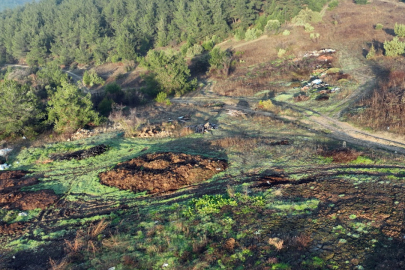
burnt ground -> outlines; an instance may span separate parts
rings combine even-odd
[[[141,192],[146,191],[149,193],[156,193],[174,190],[178,189],[183,186],[202,182],[210,178],[216,174],[225,170],[228,166],[226,161],[207,158],[200,156],[194,156],[186,154],[166,153],[157,153],[153,154],[148,154],[117,165],[113,170],[99,174],[99,177],[102,184],[136,192]]]
[[[73,159],[80,160],[95,156],[100,155],[107,151],[109,147],[103,144],[102,144],[93,147],[86,150],[81,150],[69,153],[61,154],[56,154],[52,156],[51,155],[51,159],[56,161],[67,160],[71,160]]]

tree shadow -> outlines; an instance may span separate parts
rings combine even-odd
[[[395,36],[395,33],[394,29],[388,28],[384,28],[383,30],[388,34],[392,36]]]

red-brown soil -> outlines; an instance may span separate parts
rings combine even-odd
[[[0,172],[0,207],[6,209],[10,209],[31,210],[39,208],[44,209],[48,206],[54,203],[58,198],[52,190],[43,190],[35,192],[21,192],[19,188],[26,186],[30,186],[38,183],[38,180],[35,178],[23,178],[27,172],[19,171],[7,171],[3,172]]]
[[[117,165],[113,170],[99,174],[100,180],[102,184],[136,192],[141,192],[146,191],[149,193],[155,193],[179,189],[180,187],[196,183],[202,182],[208,179],[227,168],[227,161],[207,158],[200,156],[194,156],[186,154],[168,153],[157,153],[153,154],[148,154]]]
[[[331,157],[333,158],[333,162],[340,163],[345,163],[356,160],[362,153],[350,148],[337,148],[339,149],[329,150],[321,150],[320,154],[325,157]]]

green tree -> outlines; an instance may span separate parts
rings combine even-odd
[[[394,57],[403,54],[405,51],[405,43],[401,42],[398,38],[399,37],[394,37],[392,41],[385,41],[384,44],[385,55],[388,56]]]
[[[3,137],[13,135],[20,135],[24,134],[27,136],[34,135],[38,124],[44,115],[39,108],[39,102],[32,88],[28,85],[22,85],[15,81],[10,80],[6,80],[0,83],[0,137]]]
[[[394,31],[397,36],[400,37],[405,37],[405,24],[398,24],[396,23],[394,27]]]
[[[56,92],[51,96],[48,102],[48,121],[54,124],[54,130],[60,133],[64,133],[73,132],[79,128],[81,128],[90,123],[97,125],[100,123],[101,119],[98,114],[98,113],[93,110],[93,104],[91,100],[90,94],[84,95],[78,87],[63,81],[62,86],[58,88]]]
[[[154,77],[158,84],[160,89],[165,92],[169,94],[174,93],[177,95],[181,95],[187,92],[195,89],[197,81],[195,80],[190,81],[190,71],[184,58],[180,53],[176,53],[172,51],[164,52],[166,51],[160,51],[150,50],[144,60],[144,64],[154,75]]]

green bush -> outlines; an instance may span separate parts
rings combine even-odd
[[[48,121],[54,125],[54,130],[60,133],[66,133],[73,132],[78,129],[81,128],[90,123],[97,125],[100,123],[101,119],[98,114],[93,109],[93,105],[90,94],[84,95],[80,89],[76,86],[63,81],[62,87],[58,87],[57,91],[51,96],[48,102]]]
[[[307,8],[304,10],[302,10],[298,13],[299,14],[292,19],[292,23],[296,26],[304,26],[309,23],[317,23],[321,21],[322,21],[322,15],[318,12],[313,11]]]
[[[281,26],[281,24],[279,20],[269,20],[264,28],[264,31],[269,34],[270,33],[278,33],[279,30]]]
[[[374,58],[376,54],[376,51],[374,46],[373,43],[369,51],[366,56],[366,60],[367,59],[369,60]]]
[[[226,50],[222,50],[219,48],[214,48],[210,53],[209,63],[210,65],[210,71],[216,70],[220,70],[229,69],[232,57],[231,52],[230,52]]]
[[[368,0],[354,0],[354,3],[359,4],[367,4],[368,2]]]
[[[245,34],[245,40],[248,41],[257,39],[262,33],[262,31],[254,28],[250,28],[252,29],[248,29]]]
[[[159,89],[169,94],[174,93],[177,95],[181,95],[196,88],[197,83],[195,79],[190,82],[190,71],[187,64],[185,60],[181,54],[170,51],[163,51],[150,50],[145,58],[142,63],[146,67],[151,71],[152,75],[151,79],[156,81]]]
[[[287,36],[291,34],[292,33],[288,30],[284,30],[282,34],[282,35]]]
[[[97,74],[94,70],[88,71],[87,70],[84,72],[83,79],[83,83],[85,86],[89,86],[91,87],[95,85],[99,85],[99,84],[103,85],[105,81],[100,77]]]
[[[384,44],[385,55],[388,56],[397,56],[403,54],[405,51],[405,43],[399,41],[398,37],[394,37],[392,41],[385,41]]]
[[[338,0],[334,0],[330,2],[329,5],[328,9],[331,10],[335,8],[339,5],[339,1]]]
[[[112,110],[112,108],[113,100],[107,97],[104,97],[102,101],[99,104],[97,108],[101,115],[108,117]]]
[[[394,27],[394,31],[397,36],[400,37],[405,37],[405,25],[403,24],[398,24],[396,23]]]
[[[167,97],[167,93],[163,92],[160,92],[155,99],[156,102],[158,103],[167,104],[165,105],[170,105],[171,103],[169,99]]]
[[[305,23],[304,29],[305,27],[305,32],[313,32],[314,31],[314,27],[308,23],[306,25]]]
[[[239,29],[236,30],[234,36],[235,40],[237,41],[244,40],[245,38],[245,34],[244,30],[239,28]]]
[[[195,57],[193,56],[197,55],[201,54],[204,50],[204,49],[201,45],[197,44],[193,45],[195,46],[189,48],[187,51],[187,56],[190,57]]]
[[[375,27],[376,30],[382,30],[383,29],[383,25],[379,23],[377,23]]]
[[[112,83],[107,85],[106,85],[104,90],[105,92],[105,96],[112,100],[116,103],[122,103],[125,96],[125,93],[117,83]]]

